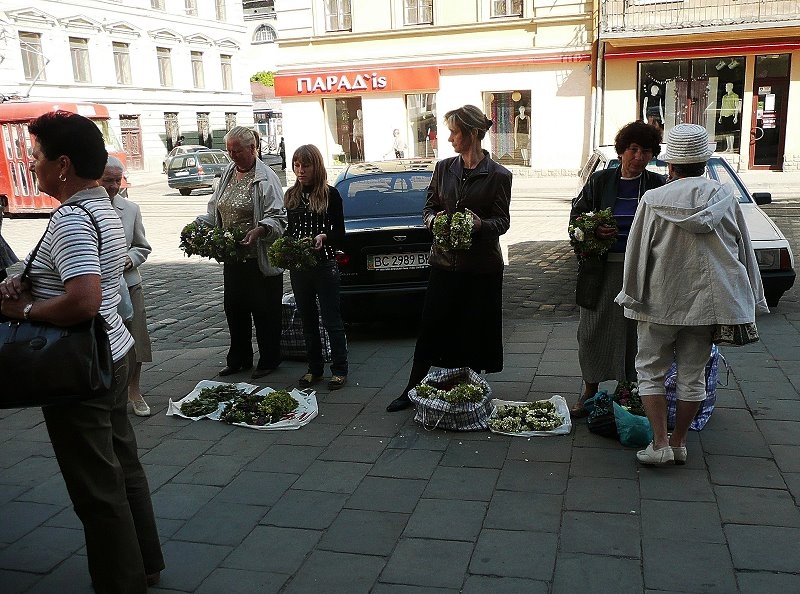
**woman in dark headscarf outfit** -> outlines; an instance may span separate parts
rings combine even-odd
[[[639,121],[626,124],[615,136],[615,148],[620,160],[620,167],[606,169],[593,173],[571,206],[570,224],[581,214],[612,208],[618,231],[609,226],[599,225],[596,234],[598,238],[613,238],[616,232],[616,240],[604,258],[603,273],[594,308],[581,307],[577,337],[579,362],[584,385],[582,393],[570,412],[573,417],[585,416],[583,403],[597,392],[600,381],[612,380],[636,382],[635,362],[636,348],[636,324],[625,318],[614,300],[622,285],[622,275],[628,232],[641,197],[647,190],[664,185],[665,177],[645,169],[650,160],[659,153],[662,135],[660,129]],[[585,289],[578,286],[578,293]]]
[[[504,263],[498,237],[509,230],[512,173],[489,157],[489,153],[481,148],[481,142],[492,123],[477,106],[467,105],[446,113],[444,120],[450,131],[449,141],[458,155],[438,162],[429,187],[422,218],[430,230],[438,213],[464,212],[473,215],[472,246],[464,251],[445,251],[434,242],[430,257],[431,273],[422,316],[421,333],[416,344],[413,364],[408,383],[401,395],[386,407],[391,412],[410,407],[409,391],[421,382],[432,366],[448,368],[469,367],[478,372],[500,372],[503,366],[502,323],[502,283]]]
[[[89,570],[95,592],[107,594],[142,593],[157,582],[164,565],[146,477],[138,457],[136,439],[127,414],[127,388],[135,363],[134,342],[117,311],[120,283],[127,251],[123,226],[105,191],[98,183],[106,164],[107,154],[101,132],[91,120],[75,114],[60,111],[47,113],[30,123],[29,130],[36,138],[32,167],[42,191],[56,198],[63,205],[53,212],[43,240],[30,269],[30,282],[23,282],[18,274],[0,283],[0,311],[10,319],[28,319],[65,327],[89,320],[99,312],[106,320],[114,365],[113,383],[105,395],[77,402],[44,407],[42,411],[51,442],[75,510],[84,527]]]

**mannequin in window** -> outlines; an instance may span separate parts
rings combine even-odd
[[[514,128],[515,150],[519,150],[523,161],[524,166],[530,165],[529,158],[530,119],[526,114],[526,107],[522,104],[519,108],[519,114],[515,117]]]
[[[437,126],[435,118],[431,116],[427,129],[426,136],[433,154],[434,158],[438,158]]]
[[[725,152],[734,152],[734,147],[735,137],[734,133],[738,128],[738,116],[741,111],[742,103],[738,94],[733,91],[733,83],[728,82],[725,86],[726,93],[722,96],[718,120],[719,127],[719,131],[725,133],[726,145]]]
[[[356,146],[356,153],[353,160],[363,160],[364,156],[363,147],[363,127],[362,110],[358,109],[356,113],[356,117],[352,122],[352,130],[353,140]]]
[[[663,130],[664,120],[664,98],[659,85],[654,84],[650,88],[650,94],[644,98],[642,108],[642,119],[649,124],[657,127]]]

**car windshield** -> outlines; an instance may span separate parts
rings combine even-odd
[[[742,184],[729,167],[726,166],[721,157],[712,157],[708,162],[706,169],[705,175],[729,187],[733,192],[739,203],[749,203],[753,201],[749,194]],[[658,159],[652,159],[646,169],[667,176],[667,163]],[[619,167],[619,160],[615,158],[608,161],[608,168],[614,168]]]
[[[345,219],[383,216],[406,216],[421,215],[425,203],[427,190],[432,176],[432,172],[406,172],[377,175],[362,176],[341,180],[336,187],[342,196]]]

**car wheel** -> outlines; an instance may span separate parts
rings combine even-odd
[[[191,188],[181,188],[180,187],[179,192],[182,196],[187,196],[191,194],[192,190]]]

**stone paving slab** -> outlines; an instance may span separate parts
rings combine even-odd
[[[224,360],[228,336],[221,304],[221,267],[203,262],[154,257],[144,268],[155,362],[146,365],[141,379],[154,415],[145,419],[132,417],[149,480],[168,565],[155,592],[371,592],[375,593],[496,592],[800,592],[800,508],[800,456],[800,288],[790,290],[772,315],[759,319],[762,342],[740,349],[722,349],[731,373],[721,370],[717,407],[705,430],[689,435],[689,461],[685,467],[643,468],[634,461],[635,450],[590,433],[581,419],[568,436],[524,439],[479,432],[465,434],[423,429],[408,411],[388,415],[383,408],[403,387],[410,368],[416,330],[410,323],[348,327],[352,369],[347,387],[332,394],[322,383],[317,393],[321,415],[298,431],[259,432],[208,421],[194,422],[164,415],[168,399],[184,397],[200,379],[214,379]],[[547,230],[517,231],[506,239],[505,370],[488,378],[497,396],[529,400],[560,394],[572,402],[580,389],[576,342],[577,310],[572,301],[575,260],[553,220],[563,227],[572,189],[554,199],[553,190],[534,180],[516,183],[514,204],[537,205],[537,192],[548,198]],[[0,411],[0,583],[2,592],[91,592],[80,525],[72,511],[38,410]],[[305,369],[304,362],[288,361],[259,385],[291,388]],[[797,250],[800,232],[793,208],[775,203],[769,210]],[[173,237],[151,236],[154,246],[173,244]]]

